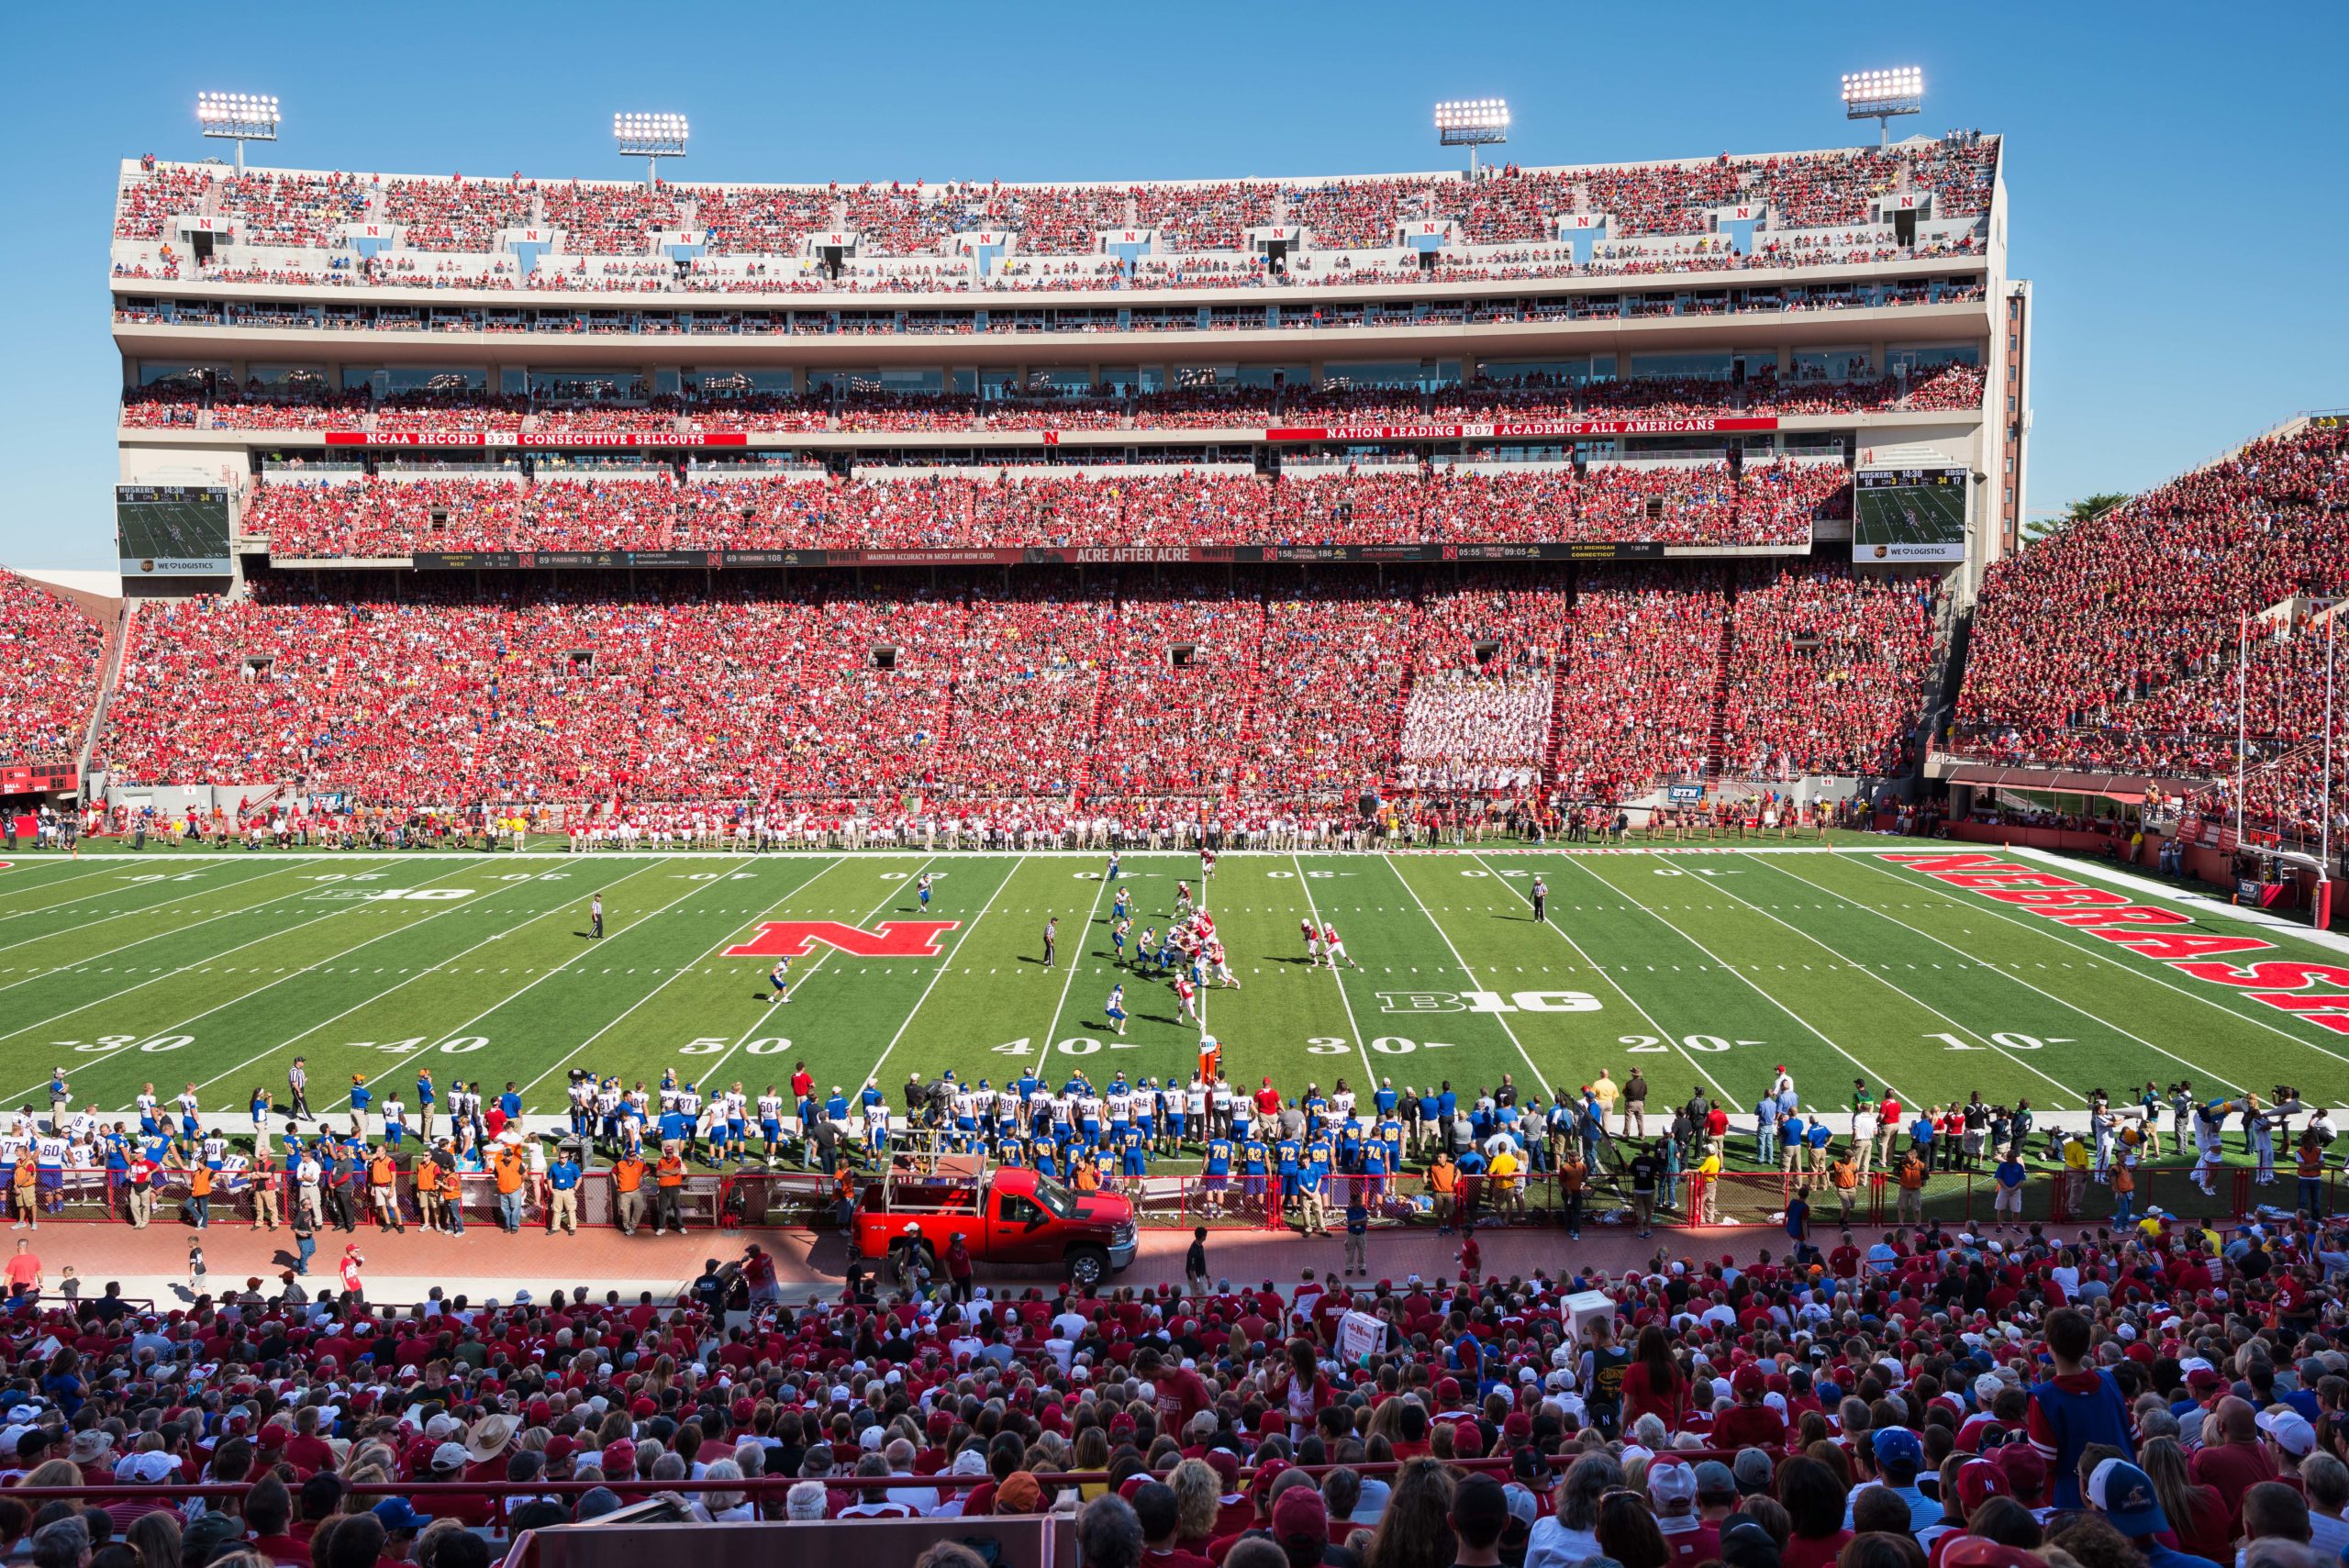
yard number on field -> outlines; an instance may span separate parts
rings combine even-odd
[[[2008,1051],[2038,1051],[2049,1044],[2076,1043],[2074,1037],[2051,1037],[2042,1038],[2018,1032],[1997,1032],[1985,1037],[1997,1048]],[[1977,1051],[1986,1048],[1968,1041],[1952,1031],[1929,1032],[1923,1037],[1943,1041],[1947,1050]]]

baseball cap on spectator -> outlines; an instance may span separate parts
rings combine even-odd
[[[1307,1485],[1291,1485],[1276,1499],[1272,1512],[1271,1532],[1275,1540],[1284,1543],[1311,1540],[1328,1543],[1328,1518],[1326,1502],[1318,1489]]]
[[[1739,1493],[1743,1496],[1755,1496],[1769,1493],[1773,1481],[1773,1468],[1769,1454],[1763,1449],[1750,1447],[1740,1450],[1731,1464]]]
[[[2123,1460],[2106,1460],[2091,1472],[2087,1491],[2089,1504],[2124,1535],[2134,1538],[2160,1534],[2169,1529],[2165,1514],[2150,1477],[2139,1467]]]
[[[1761,1394],[1767,1390],[1767,1379],[1759,1367],[1750,1363],[1739,1367],[1731,1378],[1731,1392],[1741,1399],[1750,1394]]]
[[[462,1443],[451,1440],[440,1443],[432,1451],[430,1464],[434,1471],[458,1472],[462,1470],[468,1462],[466,1450]],[[615,1449],[624,1445],[615,1444]],[[631,1445],[630,1460],[633,1457]]]
[[[1995,1463],[1983,1459],[1966,1461],[1959,1469],[1956,1478],[1956,1489],[1960,1504],[1959,1517],[1969,1518],[1987,1498],[1995,1496],[2010,1496],[2012,1489],[2006,1476]]]
[[[623,1504],[617,1493],[607,1486],[596,1486],[581,1496],[576,1509],[576,1518],[584,1522],[617,1511]]]
[[[1209,1450],[1206,1456],[1207,1462],[1215,1472],[1228,1492],[1237,1487],[1241,1473],[1238,1455],[1225,1447]]]
[[[1781,1549],[1767,1529],[1753,1518],[1740,1516],[1729,1522],[1720,1538],[1722,1560],[1728,1568],[1780,1568]]]
[[[241,1537],[241,1525],[236,1518],[223,1512],[214,1511],[203,1515],[185,1528],[182,1540],[184,1562],[205,1562],[223,1544],[238,1541]]]
[[[1685,1511],[1694,1507],[1698,1488],[1694,1469],[1684,1463],[1657,1464],[1651,1465],[1646,1477],[1649,1494],[1659,1514],[1672,1514]]]
[[[1943,1568],[2047,1568],[2047,1559],[2021,1549],[2005,1545],[1987,1538],[1953,1533],[1939,1557]]]
[[[2295,1457],[2304,1457],[2313,1450],[2316,1440],[2313,1428],[2306,1418],[2296,1411],[2287,1409],[2278,1411],[2264,1411],[2256,1417],[2256,1426],[2288,1454]]]
[[[1903,1427],[1888,1427],[1875,1431],[1871,1437],[1871,1445],[1877,1465],[1894,1465],[1920,1466],[1924,1458],[1920,1439],[1913,1429]]]
[[[387,1497],[377,1503],[372,1511],[387,1530],[419,1530],[432,1522],[431,1516],[417,1514],[409,1499],[398,1497]]]
[[[1693,1467],[1697,1500],[1700,1503],[1733,1501],[1739,1494],[1738,1484],[1730,1467],[1716,1460],[1706,1460]]]
[[[2048,1467],[2044,1458],[2030,1442],[2010,1442],[1997,1448],[1993,1456],[2009,1483],[2017,1500],[2028,1507],[2043,1506],[2048,1481]]]

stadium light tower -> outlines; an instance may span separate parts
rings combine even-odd
[[[641,156],[648,160],[648,185],[657,183],[658,160],[666,157],[683,157],[687,153],[688,118],[681,114],[655,113],[615,113],[613,119],[613,132],[618,152],[624,157]]]
[[[1477,171],[1477,149],[1483,146],[1507,143],[1510,115],[1506,100],[1498,98],[1441,101],[1434,106],[1434,118],[1442,146],[1467,146],[1470,150],[1472,177]]]
[[[204,138],[231,139],[236,143],[236,169],[240,175],[244,170],[244,144],[249,140],[275,141],[282,118],[277,96],[272,95],[200,92],[197,99],[196,115]]]
[[[1888,145],[1888,118],[1921,113],[1924,87],[1921,69],[1914,66],[1846,73],[1842,76],[1842,95],[1848,119],[1877,118],[1882,145]]]

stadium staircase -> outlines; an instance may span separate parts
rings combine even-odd
[[[106,642],[102,651],[98,682],[91,716],[77,759],[77,777],[86,782],[91,774],[97,738],[102,734],[110,696],[117,683],[138,611],[137,602],[126,599],[120,611],[106,630]]]
[[[1930,694],[1921,721],[1921,736],[1916,750],[1916,776],[1920,776],[1926,759],[1932,753],[1937,738],[1947,735],[1954,722],[1970,643],[1974,609],[1972,603],[1960,603],[1958,583],[1964,573],[1963,567],[1954,570],[1944,580],[1940,596],[1935,642],[1937,664],[1928,674],[1924,690]]]
[[[1726,734],[1732,665],[1735,651],[1737,568],[1734,562],[1723,563],[1721,589],[1725,606],[1716,658],[1716,672],[1710,704],[1706,747],[1699,775],[1709,781],[1720,781],[1725,772]]]

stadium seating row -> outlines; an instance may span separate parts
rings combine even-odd
[[[2349,503],[2349,450],[2341,428],[2317,422],[2173,480],[2092,520],[2073,524],[1989,573],[1976,614],[1953,746],[1959,753],[1996,761],[2181,776],[2232,774],[2239,724],[2260,761],[2250,804],[2254,815],[2309,832],[2315,823],[2326,630],[2310,617],[2349,583],[2349,535],[2340,525]],[[2253,657],[2239,687],[2236,656],[2248,617]],[[2206,809],[2232,801],[2230,786],[2205,797]]]
[[[547,594],[405,588],[395,596],[263,579],[250,598],[149,606],[140,613],[97,751],[118,783],[293,780],[379,802],[423,805],[491,797],[581,801],[870,801],[916,790],[943,800],[1339,800],[1375,782],[1423,790],[1532,790],[1546,759],[1577,792],[1634,790],[1720,757],[1727,730],[1739,766],[1876,770],[1899,761],[1914,732],[1929,640],[1929,589],[1855,577],[1847,565],[1747,563],[1731,575],[1639,567],[1452,576],[1424,585],[1328,577],[1260,595],[1196,573],[1119,594],[1054,575],[1017,590],[938,591],[867,573],[863,588],[657,592],[590,578]]]
[[[757,433],[1252,428],[1271,426],[1665,417],[1719,414],[1844,415],[1890,409],[1940,411],[1979,406],[1985,378],[1979,366],[1953,363],[1914,379],[1881,377],[1864,380],[1662,377],[1564,384],[1542,380],[1477,383],[1430,392],[1394,387],[1297,389],[1221,387],[1125,395],[1113,391],[983,399],[972,395],[852,392],[684,400],[667,395],[626,402],[589,403],[486,394],[394,395],[373,403],[362,392],[201,385],[168,381],[125,391],[121,423],[128,428],[363,429],[401,436],[528,432],[544,439],[629,433],[661,435],[740,430]]]
[[[522,293],[810,295],[922,293],[1027,295],[1137,290],[1230,290],[1259,287],[1326,288],[1800,269],[1979,257],[1987,249],[1977,226],[1899,244],[1877,230],[1856,229],[1761,238],[1747,250],[1724,236],[1595,245],[1585,261],[1565,242],[1447,252],[1431,261],[1416,251],[1295,252],[1278,273],[1250,256],[1211,254],[1142,259],[1130,267],[1116,258],[1042,256],[1011,261],[981,272],[971,261],[883,259],[844,263],[837,273],[811,261],[704,259],[681,266],[664,258],[545,258],[527,272],[508,257],[459,259],[439,252],[399,252],[354,261],[340,251],[314,262],[300,254],[260,263],[241,250],[196,255],[168,245],[117,260],[111,275],[118,282],[178,281],[342,288],[391,287]],[[238,325],[266,325],[273,307],[242,307]],[[1758,308],[1812,308],[1791,300]],[[1683,313],[1713,314],[1718,309],[1697,306]],[[1897,295],[1882,304],[1918,303]]]
[[[158,162],[121,184],[114,232],[121,239],[159,239],[173,216],[197,212],[233,223],[245,244],[324,248],[343,225],[366,222],[402,226],[408,247],[430,252],[489,252],[506,228],[536,226],[564,231],[569,250],[583,255],[641,255],[656,232],[701,231],[712,254],[795,255],[810,234],[837,229],[855,234],[863,255],[943,255],[957,234],[1009,230],[1025,255],[1049,257],[1094,253],[1102,231],[1129,227],[1156,229],[1165,249],[1183,251],[1239,251],[1251,228],[1302,226],[1310,247],[1336,251],[1392,247],[1404,222],[1448,221],[1468,245],[1519,244],[1554,239],[1553,219],[1575,212],[1608,214],[1610,238],[1708,234],[1713,208],[1740,204],[1768,207],[1779,229],[1838,228],[1869,222],[1871,198],[1897,191],[1930,193],[1934,217],[1965,218],[1987,212],[1998,140],[1972,135],[1897,147],[1600,168],[1526,169],[1508,164],[1472,181],[1453,174],[1118,186],[988,183],[741,186],[407,177],[266,170],[233,173],[215,166]]]
[[[1848,506],[1848,475],[1839,464],[1768,463],[1734,474],[1726,463],[1663,466],[1540,465],[1506,473],[1406,468],[1298,474],[1270,484],[1243,470],[1012,475],[923,473],[859,479],[707,479],[684,486],[651,479],[551,479],[525,485],[495,479],[369,480],[329,484],[273,484],[257,491],[241,525],[280,559],[404,557],[416,550],[804,549],[1444,542],[1656,541],[1676,544],[1807,545],[1814,518]]]
[[[0,658],[9,673],[0,684],[0,764],[70,764],[78,760],[95,699],[106,641],[105,631],[79,608],[46,586],[11,572],[0,571]]]

